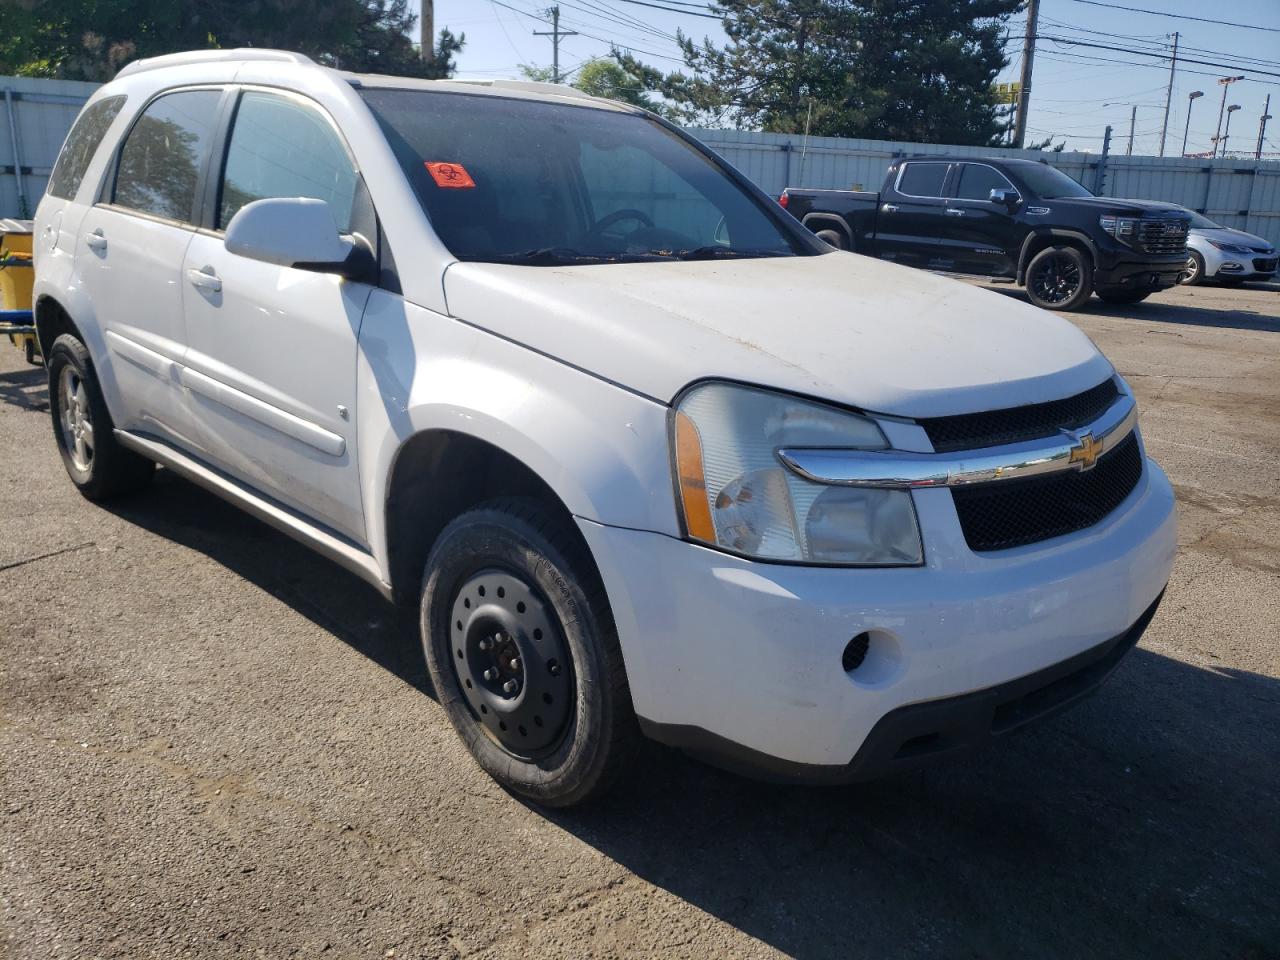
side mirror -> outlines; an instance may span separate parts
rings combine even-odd
[[[360,238],[349,238],[340,235],[328,203],[324,200],[305,198],[268,198],[246,204],[234,216],[226,228],[224,246],[233,254],[273,264],[318,272],[331,273],[368,282],[374,267],[372,255]]]
[[[1016,191],[1003,188],[992,188],[989,193],[989,202],[1002,204],[1011,209],[1017,205],[1020,200],[1020,198]]]

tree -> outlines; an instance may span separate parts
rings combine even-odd
[[[434,77],[450,75],[455,66],[453,56],[461,49],[466,37],[441,30],[434,61],[422,62],[408,35],[416,20],[404,0],[22,0],[0,4],[0,72],[101,81],[109,80],[121,66],[133,59],[192,49],[252,46],[294,50],[344,69]]]
[[[662,113],[665,108],[646,93],[644,80],[637,74],[628,72],[617,61],[601,58],[594,58],[583,64],[576,72],[576,78],[570,82],[573,87],[593,96],[624,102],[651,111]],[[520,66],[524,78],[543,82],[554,82],[554,73],[551,67]]]
[[[679,35],[686,69],[664,74],[629,55],[616,54],[619,65],[669,100],[680,120],[796,134],[807,128],[816,135],[988,145],[998,140],[1003,128],[991,84],[1006,62],[1002,46],[1003,23],[1021,7],[1022,0],[715,0],[711,8],[721,16],[728,41],[723,47]]]

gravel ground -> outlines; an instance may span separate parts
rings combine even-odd
[[[102,509],[79,498],[65,477],[50,435],[43,378],[7,346],[0,350],[0,941],[1,957],[736,957],[1121,957],[1263,958],[1280,956],[1280,495],[1280,290],[1170,290],[1137,307],[1094,306],[1075,317],[1138,390],[1148,446],[1174,479],[1180,503],[1182,548],[1165,603],[1140,646],[1096,698],[970,760],[852,789],[783,788],[739,780],[652,745],[608,803],[589,812],[547,815],[504,794],[471,763],[431,695],[411,615],[388,606],[359,581],[189,484],[164,474],[147,495]]]

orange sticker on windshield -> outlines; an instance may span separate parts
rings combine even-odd
[[[442,188],[457,189],[474,188],[476,184],[461,164],[446,162],[425,162],[425,166],[433,178],[437,186]]]

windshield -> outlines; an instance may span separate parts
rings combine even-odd
[[[1226,229],[1219,224],[1198,213],[1188,209],[1184,211],[1190,216],[1191,228],[1204,230],[1217,229]]]
[[[1040,163],[1015,165],[1012,171],[1034,195],[1044,200],[1068,198],[1090,197],[1094,195],[1078,182],[1056,168]]]
[[[786,214],[750,194],[708,156],[657,121],[633,113],[493,96],[367,87],[360,92],[374,112],[441,240],[458,259],[538,265],[655,260],[782,256],[817,252],[782,221]]]

